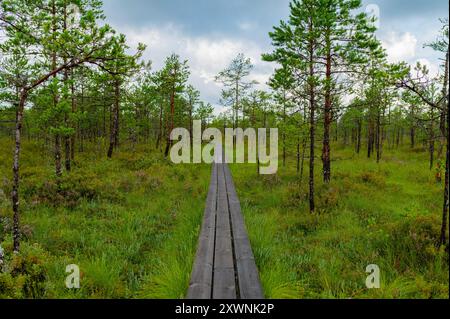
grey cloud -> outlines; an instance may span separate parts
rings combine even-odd
[[[209,76],[217,71],[215,55],[219,56],[218,61],[223,64],[223,49],[219,46],[224,42],[230,47],[232,43],[240,44],[232,50],[252,54],[253,58],[259,60],[259,53],[271,51],[269,33],[280,20],[285,20],[289,13],[289,0],[198,0],[192,1],[176,0],[104,0],[104,7],[107,20],[119,31],[125,33],[135,41],[146,42],[149,46],[146,58],[153,60],[155,67],[161,66],[165,56],[173,52],[181,54],[183,58],[188,58],[193,69],[192,82],[202,90],[203,99],[216,105],[219,101],[220,89],[215,84],[205,82],[205,73]],[[379,38],[385,43],[412,37],[404,36],[408,33],[417,40],[414,57],[407,58],[411,64],[418,59],[426,59],[437,66],[440,56],[428,48],[423,48],[423,44],[434,40],[440,27],[439,18],[448,16],[448,0],[363,0],[363,5],[374,4],[379,5],[381,16]],[[258,60],[255,69],[255,77],[264,78],[273,68]],[[162,31],[162,37],[151,41],[152,35],[147,35],[145,30]],[[198,55],[194,50],[207,50],[208,44],[215,44],[216,51]],[[169,31],[167,26],[173,26],[175,31]],[[186,48],[188,42],[192,47]]]

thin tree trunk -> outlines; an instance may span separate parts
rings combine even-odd
[[[396,142],[396,147],[398,150],[400,143],[400,139],[401,129],[399,128],[397,129]]]
[[[358,120],[358,124],[357,141],[357,154],[360,154],[361,145],[361,141],[362,125],[362,121],[360,120]]]
[[[431,117],[429,137],[429,158],[430,170],[434,169],[433,168],[434,163],[435,143],[434,124],[434,111],[435,110],[431,109],[431,113],[430,117]]]
[[[324,119],[324,127],[323,148],[322,152],[323,170],[323,178],[325,183],[329,183],[331,179],[331,167],[330,150],[331,152],[330,143],[330,128],[332,120],[332,110],[331,87],[331,58],[329,33],[328,31],[327,40],[327,46],[326,69],[326,77],[325,96]]]
[[[304,180],[303,179],[304,173],[304,165],[306,154],[307,142],[306,138],[304,138],[302,151],[301,162],[300,177],[300,181]]]
[[[189,130],[190,136],[191,148],[193,148],[193,143],[194,139],[193,134],[193,110],[194,106],[192,101],[190,102],[189,117]]]
[[[430,170],[432,170],[434,165],[434,161],[435,145],[434,138],[430,138],[429,149],[429,162]]]
[[[381,133],[381,116],[379,108],[378,110],[377,119],[377,123],[376,141],[377,159],[377,163],[379,163],[381,159],[381,138],[382,140]]]
[[[314,170],[315,148],[315,96],[314,73],[314,43],[312,39],[310,39],[309,48],[309,73],[310,79],[309,88],[310,110],[310,154],[309,177],[309,203],[310,213],[315,213],[315,207],[314,192],[315,188],[314,181]],[[310,31],[312,31],[312,23],[310,23]]]
[[[446,122],[447,128],[445,133],[443,134],[447,141],[446,162],[445,176],[444,195],[444,199],[442,219],[442,225],[440,239],[440,245],[446,245],[447,243],[446,235],[447,229],[447,223],[449,207],[449,173],[450,145],[450,107],[447,90],[449,54],[450,50],[450,44],[447,51],[446,59],[445,76],[444,75],[445,80],[444,89],[444,105],[443,109],[444,117],[444,128]],[[448,245],[447,248],[448,251]]]
[[[71,169],[71,163],[70,142],[70,136],[66,134],[64,137],[65,149],[65,167],[66,171],[70,171]],[[64,1],[64,15],[63,30],[66,31],[67,27],[67,8],[66,1]],[[63,80],[65,85],[66,85],[69,79],[69,72],[66,68],[64,71],[64,76]],[[66,111],[64,114],[64,122],[66,127],[69,127],[68,119],[68,115]],[[67,60],[68,59],[64,58],[64,62],[66,65]],[[65,96],[66,100],[69,96]]]
[[[64,136],[65,148],[65,167],[66,171],[71,171],[71,148],[70,146],[71,140],[70,136],[66,135]],[[67,127],[68,125],[68,117],[66,113],[65,116],[64,120],[66,124]]]
[[[297,141],[297,146],[296,150],[297,148],[296,159],[296,166],[297,176],[300,172],[300,161],[301,157],[300,150],[300,139],[298,136]]]
[[[159,122],[159,126],[157,139],[156,144],[156,149],[160,149],[160,146],[163,134],[163,105],[164,104],[160,103],[160,109]]]
[[[58,176],[57,182],[59,185],[59,179],[62,175],[61,154],[61,137],[59,132],[56,132],[55,137],[54,151],[55,165],[55,171],[57,178]],[[52,3],[53,30],[53,34],[56,34],[56,11],[55,0],[53,0]],[[52,52],[52,70],[55,70],[57,61],[56,52]],[[56,108],[58,103],[58,99],[57,92],[53,92],[53,105],[56,110]],[[56,78],[56,74],[54,74],[52,78]]]
[[[415,106],[411,105],[411,115],[410,113],[411,120],[410,135],[410,143],[411,149],[415,148],[415,133],[414,116],[415,116],[414,107]]]
[[[55,136],[54,152],[55,162],[55,173],[58,178],[62,176],[62,172],[61,153],[61,136],[58,132]]]
[[[257,165],[257,174],[259,177],[260,173],[260,164],[259,149],[260,145],[259,147],[259,131],[257,128],[256,133],[256,149]]]
[[[440,246],[447,244],[446,234],[447,230],[447,224],[449,205],[449,166],[450,144],[450,125],[448,121],[450,114],[448,107],[448,99],[447,101],[447,128],[446,137],[447,141],[446,162],[445,176],[444,195],[444,199],[442,219],[442,224],[440,238]]]
[[[373,151],[374,139],[374,129],[372,119],[369,119],[368,130],[368,157],[370,160]]]
[[[76,160],[75,159],[75,148],[76,132],[74,132],[70,138],[70,148],[71,154],[70,156],[72,161]],[[77,109],[76,105],[75,94],[74,82],[72,81],[71,85],[71,103],[72,113],[76,113],[76,109]],[[76,125],[74,123],[73,126],[74,130],[76,129]],[[72,74],[72,80],[73,80],[73,71]]]
[[[403,146],[404,142],[403,144],[404,138],[404,129],[402,126],[400,129],[400,146]]]
[[[336,118],[336,122],[335,133],[334,141],[337,142],[338,142],[339,133],[338,128],[339,130],[339,122],[338,118]]]
[[[78,119],[78,124],[79,144],[79,150],[80,152],[84,152],[84,135],[85,129],[84,131],[83,125],[80,125],[80,121]],[[81,113],[85,112],[84,111],[84,99],[85,101],[84,94],[83,75],[81,72],[82,77],[81,82],[81,104],[80,109],[81,107]],[[112,115],[110,110],[110,132],[112,132]],[[111,106],[110,109],[111,111]]]
[[[239,125],[239,93],[239,82],[237,79],[236,84],[236,121],[234,129],[235,127],[236,129]]]
[[[441,140],[441,145],[439,151],[439,157],[441,157],[446,140],[446,119],[448,120],[446,117],[446,112],[448,112],[447,107],[448,109],[448,85],[449,77],[448,79],[449,73],[449,51],[448,49],[446,56],[445,64],[444,69],[444,80],[442,92],[442,96],[444,97],[443,102],[443,107],[440,116],[440,129],[442,137]]]
[[[23,121],[23,115],[25,104],[28,96],[28,92],[24,88],[20,93],[20,97],[18,106],[16,112],[15,140],[15,149],[13,159],[13,174],[12,197],[13,219],[13,247],[14,253],[18,253],[20,249],[20,218],[19,199],[20,167],[21,137]]]
[[[170,101],[170,112],[171,116],[170,121],[170,128],[167,133],[167,140],[165,152],[165,157],[167,158],[169,154],[170,149],[172,145],[172,142],[170,138],[170,135],[174,128],[174,123],[175,103],[175,87],[172,88],[172,89]]]
[[[112,129],[110,137],[109,149],[107,154],[108,158],[112,158],[114,147],[117,146],[119,122],[120,102],[120,84],[119,80],[116,79],[115,84],[115,96],[114,101],[113,120]]]
[[[282,138],[283,142],[283,167],[287,166],[286,165],[286,94],[284,90],[283,92],[283,130],[283,134]],[[298,173],[298,170],[297,171]]]
[[[238,117],[239,99],[239,80],[236,80],[235,87],[235,112],[234,110],[235,113],[233,121],[233,129],[237,129],[238,125]],[[235,148],[237,143],[236,137],[237,136],[233,135],[233,148]],[[259,173],[259,157],[258,159],[258,175]]]

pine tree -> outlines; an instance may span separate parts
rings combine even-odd
[[[15,148],[13,160],[13,177],[12,204],[14,216],[13,227],[14,251],[18,253],[20,246],[20,219],[19,196],[21,137],[24,118],[24,109],[30,95],[33,91],[63,72],[77,67],[86,63],[96,63],[106,58],[105,52],[110,45],[112,30],[107,24],[99,28],[95,22],[103,17],[99,8],[100,2],[91,0],[82,3],[80,24],[78,28],[63,30],[60,26],[60,21],[54,21],[61,18],[48,9],[54,7],[57,12],[65,3],[42,0],[17,0],[11,1],[5,0],[0,3],[0,26],[5,32],[7,40],[0,44],[0,52],[4,55],[14,54],[14,59],[7,60],[5,65],[1,68],[9,82],[17,89],[15,143]],[[49,61],[40,57],[48,56],[48,52],[51,52],[54,60],[49,71]],[[57,57],[63,57],[62,61]]]

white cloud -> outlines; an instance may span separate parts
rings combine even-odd
[[[394,63],[404,61],[408,63],[413,67],[415,67],[418,61],[419,62],[427,67],[430,72],[430,76],[434,77],[438,75],[439,71],[439,66],[423,55],[427,53],[427,51],[418,46],[418,41],[415,35],[408,32],[401,34],[394,32],[387,33],[386,40],[382,40],[382,43],[386,50],[388,55],[388,62]]]
[[[382,40],[383,45],[386,49],[388,56],[388,60],[391,62],[409,61],[416,56],[416,49],[418,41],[415,36],[408,32],[401,34],[401,35],[395,32],[389,32],[387,37],[383,42]]]
[[[257,43],[238,38],[233,38],[225,37],[219,38],[200,36],[189,36],[184,33],[182,29],[172,24],[159,28],[147,27],[139,28],[123,27],[118,29],[127,36],[128,41],[133,49],[140,42],[147,45],[147,49],[144,55],[145,60],[151,60],[154,69],[158,69],[162,67],[167,56],[173,53],[179,54],[182,59],[188,59],[191,72],[190,82],[201,91],[203,99],[215,105],[219,102],[221,89],[221,85],[214,81],[215,76],[228,65],[237,54],[243,53],[252,60],[255,67],[249,79],[259,81],[261,88],[266,83],[273,71],[273,67],[269,64],[261,61],[261,54],[265,51]],[[217,107],[215,111],[219,111]]]

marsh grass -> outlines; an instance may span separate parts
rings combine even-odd
[[[158,152],[141,145],[134,150],[123,148],[110,160],[106,160],[95,145],[86,145],[86,152],[78,154],[73,173],[65,173],[58,187],[54,177],[51,150],[30,142],[25,142],[22,158],[22,251],[17,257],[12,255],[10,192],[12,142],[0,139],[0,218],[0,244],[6,251],[5,265],[0,275],[0,298],[183,298],[187,290],[192,269],[210,176],[210,165],[173,165]],[[280,167],[277,176],[257,176],[255,165],[230,165],[234,178],[266,298],[448,298],[448,253],[434,248],[439,232],[443,186],[435,182],[434,172],[429,170],[425,153],[403,149],[396,151],[386,150],[382,162],[378,164],[362,155],[357,157],[351,149],[334,147],[332,182],[328,185],[322,184],[320,160],[316,166],[317,214],[311,215],[308,209],[308,189],[306,175],[301,182],[296,174],[294,157],[288,157],[287,168]],[[79,264],[81,272],[81,289],[69,291],[65,286],[65,267],[70,264]],[[365,267],[376,263],[381,269],[381,289],[368,290],[365,286]]]
[[[380,164],[376,164],[375,160],[353,154],[352,150],[338,147],[334,154],[332,182],[328,185],[322,183],[320,160],[316,168],[316,200],[318,209],[315,215],[309,214],[307,178],[300,182],[296,176],[295,157],[290,157],[286,167],[280,167],[276,177],[257,176],[255,166],[232,165],[232,170],[266,297],[271,298],[448,298],[448,252],[434,248],[439,235],[443,186],[434,180],[434,171],[428,170],[426,154],[405,149],[386,151]],[[368,289],[364,286],[367,275],[364,270],[368,264],[377,264],[381,270],[381,289]]]
[[[77,154],[76,168],[70,173],[65,173],[58,189],[52,170],[51,153],[46,156],[35,156],[38,146],[32,143],[25,143],[23,152],[21,193],[22,197],[22,233],[28,232],[22,243],[23,258],[32,260],[28,268],[36,268],[43,276],[35,279],[43,288],[32,294],[24,288],[22,281],[30,280],[32,274],[23,273],[23,277],[12,275],[7,270],[0,275],[0,297],[47,298],[183,298],[188,286],[208,186],[210,170],[209,165],[173,165],[163,158],[160,153],[141,146],[134,151],[123,149],[110,161],[89,152]],[[0,206],[1,225],[0,242],[8,256],[12,255],[10,230],[12,217],[9,201],[3,200]],[[9,152],[1,152],[0,187],[5,194],[10,192],[11,165]],[[77,264],[81,271],[81,289],[69,291],[65,286],[66,266],[70,264]],[[36,247],[42,254],[27,255],[29,247]],[[8,148],[10,141],[2,140],[2,150]],[[8,265],[14,262],[8,257]]]

